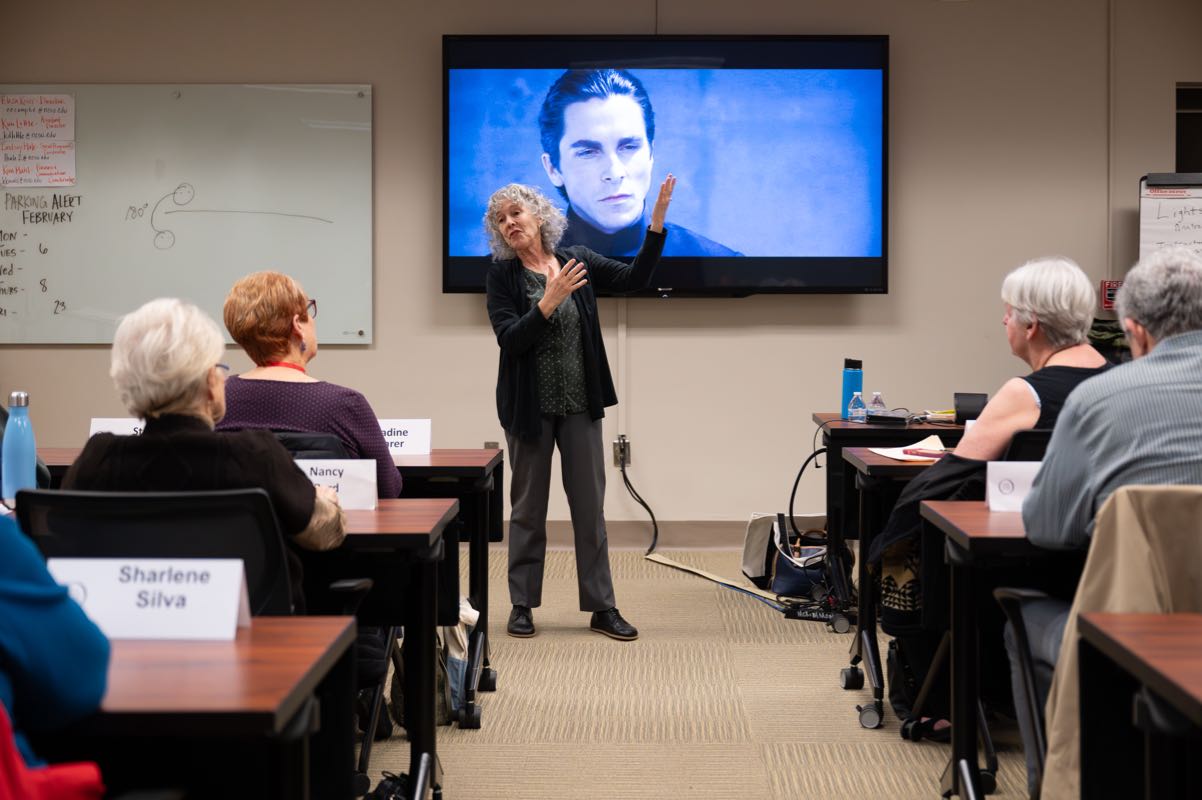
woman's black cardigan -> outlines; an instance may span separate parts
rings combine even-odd
[[[540,405],[537,392],[536,345],[551,323],[527,297],[520,259],[492,263],[486,278],[487,309],[500,349],[496,397],[499,420],[506,432],[523,439],[537,438],[541,431]],[[559,248],[554,252],[562,268],[572,258],[586,265],[588,283],[571,295],[570,300],[576,303],[582,326],[584,367],[588,412],[593,420],[604,417],[604,408],[618,403],[603,344],[594,290],[619,293],[641,289],[649,284],[663,248],[666,234],[648,230],[641,249],[631,264],[609,259],[581,246]]]

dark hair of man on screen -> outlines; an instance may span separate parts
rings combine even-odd
[[[548,89],[538,116],[543,166],[550,181],[568,204],[564,243],[583,246],[614,258],[638,254],[645,235],[646,198],[650,189],[654,162],[655,116],[649,96],[641,81],[626,70],[603,68],[567,70]],[[738,252],[674,223],[664,227],[672,232],[662,252],[666,256],[740,256]]]
[[[560,168],[560,143],[563,137],[565,110],[568,105],[593,99],[603,99],[613,96],[630,96],[642,109],[648,144],[653,143],[655,136],[655,115],[648,95],[640,80],[626,70],[606,69],[570,70],[561,75],[549,89],[539,112],[539,127],[542,147],[556,169]],[[563,187],[558,187],[560,194],[567,197]]]
[[[548,91],[539,115],[543,166],[552,184],[569,203],[569,224],[577,223],[577,243],[588,243],[590,236],[607,236],[626,230],[628,236],[642,240],[642,219],[654,162],[651,144],[654,134],[654,116],[646,91],[637,78],[623,71],[611,69],[571,70],[560,76]],[[609,249],[614,243],[596,241],[596,245]]]

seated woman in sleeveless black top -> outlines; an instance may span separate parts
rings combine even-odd
[[[919,504],[924,500],[979,500],[984,498],[986,463],[1001,457],[1017,430],[1052,428],[1068,394],[1083,381],[1107,369],[1107,361],[1086,342],[1096,301],[1092,282],[1074,262],[1064,258],[1047,258],[1028,262],[1005,277],[1000,294],[1005,305],[1003,321],[1011,351],[1035,370],[1029,376],[1008,380],[992,398],[956,448],[905,487],[883,531],[873,541],[868,557],[870,564],[878,565],[881,579],[881,627],[899,639],[898,649],[913,681],[920,685],[943,631],[923,627]],[[946,711],[946,692],[936,689],[927,705],[931,716],[940,716]],[[898,696],[891,685],[891,697]]]

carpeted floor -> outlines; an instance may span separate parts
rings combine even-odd
[[[544,605],[534,612],[538,636],[524,641],[504,635],[508,609],[504,550],[491,553],[492,661],[499,673],[497,693],[483,694],[480,730],[438,729],[446,800],[539,799],[610,800],[617,798],[772,798],[936,798],[948,745],[906,742],[898,736],[898,722],[888,709],[883,729],[861,729],[853,706],[870,698],[870,690],[842,691],[838,684],[839,669],[846,665],[851,636],[828,633],[820,623],[787,620],[758,601],[695,576],[644,560],[640,551],[618,550],[611,553],[619,609],[641,631],[639,641],[615,642],[587,630],[588,615],[577,610],[574,563],[571,551],[549,551]],[[664,555],[721,575],[738,578],[740,553],[733,550],[671,550]],[[1025,797],[1025,776],[1021,753],[1012,746],[1002,752],[997,798]],[[376,745],[371,772],[406,770],[409,752],[400,736]]]

